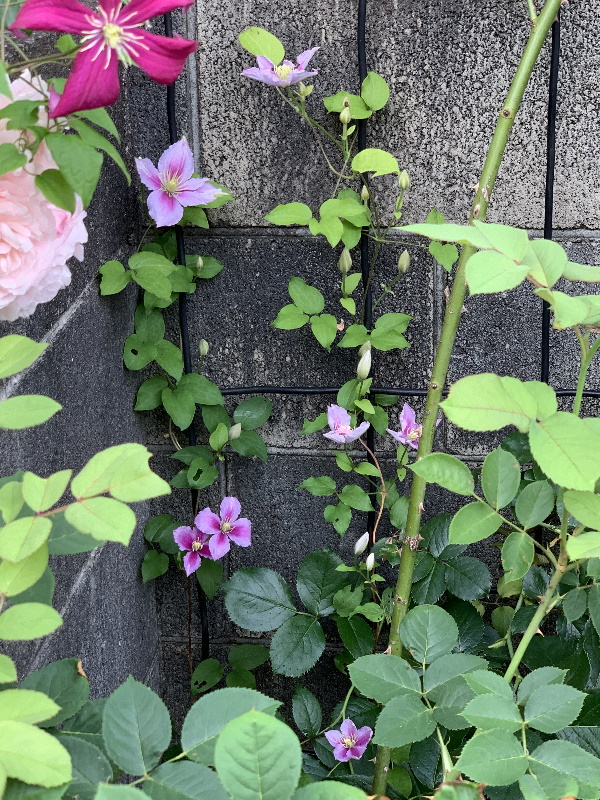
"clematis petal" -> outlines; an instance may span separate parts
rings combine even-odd
[[[408,439],[406,443],[411,449],[416,450],[418,449],[418,445],[419,441],[418,439]]]
[[[333,404],[328,406],[327,411],[328,423],[332,431],[341,426],[350,426],[350,415],[347,410],[340,406]]]
[[[147,203],[150,216],[155,222],[158,227],[163,227],[175,225],[180,221],[183,215],[183,208],[178,202],[175,197],[161,190],[156,190],[151,192],[147,199]]]
[[[241,509],[241,505],[237,497],[224,497],[220,505],[220,515],[222,522],[233,522],[238,519]]]
[[[267,74],[255,66],[244,70],[241,72],[241,76],[247,77],[264,83],[268,83],[265,76]]]
[[[175,541],[179,546],[180,550],[192,550],[192,545],[195,539],[195,529],[188,526],[182,526],[177,528],[173,532],[173,537]]]
[[[265,71],[274,70],[275,66],[274,62],[262,55],[258,55],[256,58],[258,66],[260,70]]]
[[[106,13],[110,17],[116,11],[120,8],[122,0],[98,0],[100,6]]]
[[[416,425],[416,420],[415,411],[409,404],[405,403],[403,407],[402,411],[400,415],[400,419],[401,427],[404,428],[408,426],[412,427]]]
[[[371,740],[373,734],[373,730],[368,726],[364,726],[357,730],[356,737],[356,744],[360,747],[365,748]]]
[[[171,38],[153,34],[142,28],[138,28],[135,33],[139,40],[129,50],[132,59],[151,79],[160,84],[172,84],[182,71],[187,57],[196,50],[197,43],[179,36]]]
[[[221,521],[217,515],[208,507],[206,507],[198,513],[194,521],[195,525],[202,533],[210,535],[216,534],[221,532]]]
[[[339,761],[343,762],[347,762],[350,758],[349,753],[347,748],[340,744],[335,747],[333,753],[334,758]]]
[[[298,55],[297,60],[297,64],[300,69],[305,69],[308,64],[316,52],[317,52],[319,48],[318,46],[311,49],[304,51]]]
[[[130,25],[142,23],[156,16],[162,15],[166,13],[182,7],[187,9],[193,2],[193,0],[131,0],[122,10],[118,19],[118,24],[128,24]]]
[[[149,158],[135,158],[135,163],[137,171],[141,181],[148,189],[153,190],[161,189],[162,184],[161,183],[160,175],[157,169]]]
[[[389,434],[400,443],[404,445],[407,445],[407,440],[403,433],[402,432],[398,432],[390,429],[386,429]]]
[[[340,726],[341,733],[343,737],[356,738],[357,730],[355,724],[349,719],[344,720]]]
[[[345,435],[345,442],[351,442],[357,440],[370,426],[370,422],[365,421]]]
[[[341,732],[336,730],[333,730],[324,732],[324,735],[329,743],[333,746],[338,746],[341,742]]]
[[[229,538],[241,547],[247,547],[251,545],[251,522],[245,518],[239,518],[228,533]]]
[[[347,753],[348,755],[348,759],[360,759],[364,753],[367,746],[363,747],[356,745],[348,749]]]
[[[215,187],[205,178],[202,179],[190,178],[185,183],[183,187],[177,194],[177,198],[181,205],[185,207],[189,206],[204,205],[211,202],[223,193],[221,190]]]
[[[110,105],[117,100],[120,89],[118,70],[118,58],[115,50],[111,50],[108,65],[105,58],[104,47],[101,43],[94,48],[78,53],[75,58],[72,70],[68,78],[62,95],[50,115],[53,118],[64,116],[77,111],[93,109]]]
[[[212,558],[216,561],[228,553],[230,549],[230,543],[226,534],[220,532],[211,537],[208,544]]]
[[[332,431],[323,434],[324,437],[336,442],[341,443],[346,443],[346,438],[344,435],[336,433]]]
[[[307,71],[295,70],[290,76],[290,84],[293,85],[298,83],[309,78],[313,77],[318,74],[318,70],[312,71]]]
[[[193,173],[194,169],[194,162],[192,152],[186,140],[182,138],[181,140],[175,143],[165,150],[158,161],[158,171],[161,175],[178,176],[182,182],[187,181]]]
[[[188,577],[193,573],[200,567],[201,561],[200,555],[196,552],[192,551],[187,553],[184,557],[183,561],[185,572]]]
[[[90,17],[94,16],[93,11],[77,0],[27,0],[18,13],[10,28],[11,30],[27,29],[53,31],[78,34],[90,29]]]

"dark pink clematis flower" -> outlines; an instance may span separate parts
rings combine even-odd
[[[350,415],[347,410],[340,406],[333,404],[328,406],[327,413],[329,427],[331,428],[330,432],[323,434],[328,439],[341,443],[348,443],[356,440],[370,427],[370,423],[365,421],[355,428],[351,428],[351,420]]]
[[[416,418],[415,411],[410,405],[405,403],[399,417],[400,427],[400,431],[395,431],[387,428],[387,432],[400,443],[413,449],[418,449],[418,445],[422,434],[422,425],[416,423]],[[436,427],[440,425],[441,419],[437,419]]]
[[[147,200],[150,215],[159,227],[176,225],[182,219],[184,207],[202,205],[212,202],[215,198],[223,193],[220,189],[216,188],[205,178],[193,178],[194,167],[193,154],[185,139],[181,139],[166,150],[160,157],[157,169],[149,158],[135,158],[136,167],[142,182],[151,192]]]
[[[326,731],[324,734],[328,741],[334,748],[333,754],[335,759],[341,762],[347,762],[352,759],[360,759],[364,753],[373,735],[373,731],[370,727],[366,726],[357,729],[355,725],[350,719],[346,719],[342,723],[339,730]]]
[[[174,38],[155,35],[144,29],[143,24],[153,17],[191,4],[194,0],[133,0],[123,7],[120,0],[101,0],[98,9],[94,11],[77,0],[26,0],[11,27],[12,31],[27,29],[52,31],[82,35],[81,47],[75,58],[73,68],[67,80],[63,94],[58,101],[51,104],[50,117],[65,116],[76,111],[92,109],[109,105],[117,100],[119,93],[118,61],[122,61],[128,66],[135,63],[153,80],[161,84],[172,84],[181,72],[186,59],[196,49],[196,43],[178,36]]]
[[[216,560],[225,555],[230,550],[230,540],[242,547],[248,547],[251,543],[251,523],[247,518],[238,518],[241,511],[241,505],[238,499],[234,497],[225,497],[222,501],[220,507],[220,518],[207,507],[198,513],[195,519],[195,526],[203,533],[211,537],[208,544],[212,558]]]
[[[182,526],[177,528],[173,532],[173,536],[181,551],[188,551],[184,557],[183,562],[186,573],[188,577],[200,567],[202,558],[211,558],[210,552],[207,543],[208,536],[200,531],[196,527]]]
[[[297,64],[285,59],[280,65],[276,66],[271,60],[264,56],[257,56],[257,62],[258,66],[244,70],[240,75],[254,79],[271,86],[275,86],[284,88],[298,83],[317,74],[318,70],[310,71],[306,70],[308,63],[319,48],[315,47],[300,54],[297,58]]]

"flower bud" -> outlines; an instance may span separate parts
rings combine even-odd
[[[374,553],[371,552],[368,556],[366,560],[365,565],[367,571],[370,572],[373,570],[375,563],[375,558]]]
[[[338,263],[338,267],[341,273],[345,275],[349,272],[352,266],[352,260],[350,252],[348,248],[344,247],[339,258]]]
[[[369,533],[365,532],[356,542],[354,546],[354,554],[358,556],[362,554],[366,548],[368,544],[369,540]]]
[[[350,123],[352,119],[351,112],[349,107],[343,107],[340,113],[339,117],[341,122],[346,125]]]
[[[302,99],[306,99],[312,92],[315,86],[312,85],[308,86],[303,82],[298,83],[298,94]]]
[[[342,109],[351,107],[350,106],[350,101],[348,96],[345,96],[342,102]]]
[[[404,250],[399,258],[397,267],[399,274],[405,274],[408,270],[410,266],[410,256],[407,250]]]
[[[361,190],[361,200],[365,203],[370,199],[370,195],[368,187],[364,184]]]
[[[406,170],[402,170],[399,175],[398,182],[400,189],[404,191],[408,190],[410,186],[410,178]]]
[[[202,272],[201,271],[203,267],[203,261],[202,257],[199,257],[198,256],[196,265],[198,272]]]
[[[371,368],[371,351],[367,350],[361,357],[358,364],[356,373],[358,380],[362,381],[367,379],[369,375]]]
[[[372,346],[370,340],[369,340],[363,344],[360,348],[358,352],[359,356],[362,357],[366,352],[370,351]]]
[[[232,441],[239,438],[241,434],[242,430],[241,423],[236,423],[229,429],[229,433],[228,437],[230,441]]]
[[[199,352],[201,357],[204,358],[208,355],[209,351],[209,343],[204,339],[202,339],[199,344]]]

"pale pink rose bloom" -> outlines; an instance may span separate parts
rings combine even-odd
[[[58,292],[70,283],[71,276],[66,262],[73,257],[83,259],[83,244],[88,241],[84,221],[86,215],[81,200],[77,196],[75,213],[71,214],[50,203],[35,186],[34,175],[57,167],[46,145],[42,144],[31,161],[25,167],[0,176],[0,320],[13,321],[18,318],[31,316],[38,304],[52,300]],[[10,85],[14,100],[46,98],[48,90],[46,83],[39,78],[33,78],[26,72]],[[7,129],[5,121],[0,119],[0,144],[15,142],[21,132]],[[42,109],[39,120],[41,125],[47,124],[47,113]],[[2,96],[0,100],[0,108],[6,106],[11,100]]]

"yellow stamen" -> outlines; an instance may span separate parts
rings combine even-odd
[[[227,533],[232,529],[232,525],[228,522],[224,522],[223,524],[222,522],[221,528],[222,532]]]
[[[357,743],[354,739],[350,737],[346,737],[341,740],[342,745],[347,748],[351,748]]]
[[[293,69],[290,65],[281,65],[277,66],[274,70],[278,78],[286,81]]]
[[[164,181],[163,188],[164,191],[171,195],[177,192],[179,187],[179,180],[175,177],[171,177]]]
[[[123,34],[123,29],[113,23],[108,23],[102,28],[105,44],[112,48],[117,48],[120,44]]]
[[[202,547],[202,543],[198,541],[193,541],[192,544],[192,551],[195,552],[199,551]]]

